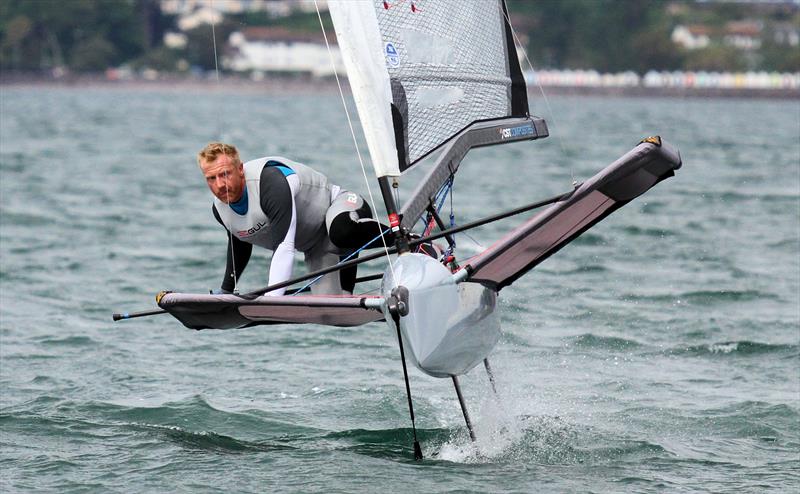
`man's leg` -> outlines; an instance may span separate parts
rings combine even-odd
[[[369,249],[383,247],[384,242],[381,238],[381,233],[387,231],[388,227],[373,219],[371,209],[364,199],[357,194],[344,190],[333,202],[326,213],[326,226],[332,243],[339,248],[354,249],[365,248]],[[394,235],[389,231],[383,236],[387,245],[391,247],[394,243]]]
[[[305,259],[309,272],[315,271],[335,265],[339,262],[340,256],[332,252],[335,248],[327,238],[324,241],[320,242],[309,251],[305,253]],[[311,285],[312,294],[317,295],[340,295],[352,293],[352,287],[349,291],[342,289],[342,275],[341,271],[336,271],[323,276],[320,280]]]

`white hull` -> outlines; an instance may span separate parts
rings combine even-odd
[[[382,290],[385,299],[389,298],[395,286],[404,286],[408,291],[408,314],[400,318],[400,326],[404,348],[415,366],[427,374],[436,377],[446,377],[462,375],[484,360],[493,349],[500,337],[499,317],[495,312],[497,293],[477,283],[462,282],[456,283],[448,269],[431,257],[420,254],[406,254],[397,258],[390,269],[385,272]],[[395,331],[394,322],[391,317],[386,317],[387,324]]]

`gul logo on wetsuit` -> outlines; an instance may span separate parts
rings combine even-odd
[[[247,230],[243,230],[237,231],[237,236],[240,237],[247,237],[252,235],[259,231],[262,227],[266,226],[266,222],[259,222],[256,226],[251,228]]]

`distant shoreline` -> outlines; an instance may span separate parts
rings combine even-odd
[[[306,77],[272,77],[259,81],[236,77],[224,77],[219,80],[193,77],[178,77],[164,76],[151,80],[141,78],[118,80],[110,80],[101,76],[72,76],[58,79],[14,76],[0,76],[0,87],[6,88],[17,87],[42,88],[65,88],[72,89],[95,88],[143,91],[176,92],[230,92],[234,90],[249,93],[282,94],[297,94],[332,91],[336,91],[336,82]]]
[[[162,77],[152,80],[140,79],[110,80],[102,76],[71,76],[58,79],[23,76],[13,76],[1,75],[0,80],[0,88],[63,88],[72,89],[95,88],[143,91],[176,92],[231,92],[275,94],[301,94],[338,92],[336,82],[332,79],[319,79],[303,76],[279,76],[267,77],[259,81],[238,77],[224,77],[219,80],[187,77]],[[714,98],[755,98],[778,99],[800,99],[800,90],[786,89],[721,88],[635,87],[595,87],[543,86],[545,95],[639,97]],[[539,86],[531,85],[528,90],[533,97],[541,92]],[[349,93],[349,86],[344,82],[344,89]]]

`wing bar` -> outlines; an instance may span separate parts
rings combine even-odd
[[[287,296],[271,297],[263,296],[248,300],[235,295],[190,294],[167,292],[160,297],[157,304],[191,329],[227,329],[240,328],[258,325],[311,323],[342,327],[356,326],[383,319],[381,308],[384,298],[377,296]]]

